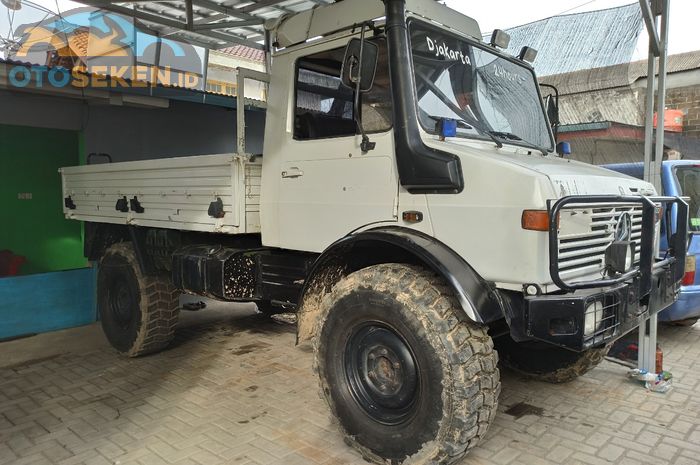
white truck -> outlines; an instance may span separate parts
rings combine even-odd
[[[498,30],[486,44],[475,21],[432,0],[345,0],[279,19],[267,25],[271,37],[269,74],[252,76],[270,83],[263,154],[239,153],[62,168],[65,216],[86,222],[85,255],[98,263],[98,304],[105,335],[117,350],[132,357],[165,348],[175,331],[180,292],[222,300],[256,302],[262,312],[297,311],[299,342],[312,340],[322,393],[350,442],[367,458],[384,463],[454,463],[480,441],[495,416],[500,389],[497,349],[501,363],[527,375],[552,382],[568,381],[594,367],[603,358],[607,345],[677,299],[678,284],[684,274],[686,222],[680,219],[667,256],[657,257],[660,214],[683,218],[688,208],[681,199],[656,197],[653,187],[645,182],[558,156],[534,71],[524,59],[534,54],[528,47],[516,58],[501,51],[506,36]],[[243,95],[239,99],[239,140],[243,142]]]

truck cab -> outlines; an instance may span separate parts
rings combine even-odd
[[[86,254],[99,263],[98,304],[107,338],[122,353],[133,357],[165,348],[175,332],[178,294],[183,292],[226,301],[253,301],[265,312],[295,311],[298,342],[313,344],[321,392],[351,446],[375,463],[455,463],[483,438],[496,413],[501,386],[499,367],[506,366],[535,379],[565,383],[596,366],[610,343],[675,301],[684,272],[687,205],[680,197],[658,197],[650,183],[558,156],[533,68],[527,61],[536,52],[526,46],[516,58],[503,52],[507,38],[498,30],[486,44],[476,21],[432,0],[346,0],[268,21],[270,67],[268,100],[263,154],[236,153],[62,169],[65,215],[86,222]],[[658,255],[661,211],[676,221],[676,230],[666,229],[667,253]],[[245,105],[239,97],[239,123]]]

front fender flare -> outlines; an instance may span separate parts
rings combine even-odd
[[[440,275],[452,289],[460,305],[459,319],[465,318],[477,323],[488,323],[504,317],[504,303],[494,286],[486,281],[456,252],[435,238],[411,229],[396,227],[381,227],[346,236],[334,243],[325,250],[315,262],[306,280],[300,298],[302,312],[307,295],[322,286],[329,293],[332,285],[343,276],[368,266],[391,261],[392,253],[398,253],[403,262],[420,264]]]

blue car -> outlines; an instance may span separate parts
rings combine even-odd
[[[661,178],[663,191],[661,195],[687,197],[689,208],[689,225],[688,229],[691,233],[688,247],[686,267],[686,273],[682,282],[680,295],[678,301],[658,314],[658,320],[677,324],[692,325],[700,318],[700,277],[697,272],[697,257],[700,253],[700,207],[700,160],[670,160],[662,162]],[[640,162],[619,164],[604,165],[605,168],[625,174],[639,179],[643,179],[644,164]],[[662,230],[660,247],[662,252],[667,248],[665,230],[667,226],[664,219],[661,225]],[[670,226],[675,231],[675,223]]]

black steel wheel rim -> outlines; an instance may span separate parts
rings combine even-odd
[[[415,358],[408,344],[396,331],[383,323],[371,322],[359,326],[353,330],[346,343],[344,354],[345,371],[351,395],[357,404],[373,419],[383,424],[394,425],[403,423],[411,419],[417,408],[420,388],[419,368]]]
[[[135,311],[137,304],[136,298],[130,285],[124,277],[120,276],[114,279],[110,288],[108,295],[108,306],[111,314],[115,322],[120,328],[125,329],[130,326],[135,317]]]

